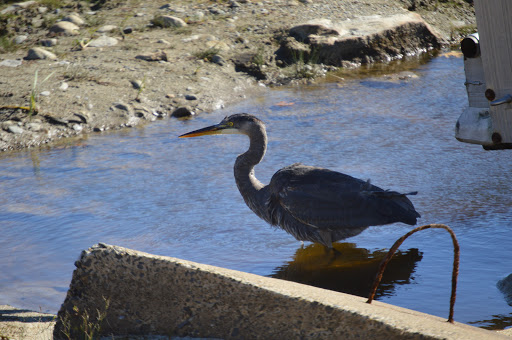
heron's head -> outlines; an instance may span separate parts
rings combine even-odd
[[[249,114],[242,113],[240,114],[236,114],[226,117],[218,124],[193,131],[179,136],[179,138],[197,137],[206,135],[229,134],[243,134],[250,135],[251,130],[257,128],[264,128],[264,123],[257,118]]]

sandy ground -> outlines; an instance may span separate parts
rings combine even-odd
[[[172,115],[190,117],[217,109],[243,99],[264,88],[322,75],[333,68],[321,66],[318,73],[298,72],[297,68],[280,64],[275,55],[290,28],[313,19],[328,19],[335,22],[369,16],[387,16],[404,13],[411,9],[425,18],[446,42],[455,42],[476,24],[470,0],[445,1],[425,0],[276,0],[272,1],[254,0],[224,1],[194,0],[153,1],[125,0],[99,1],[40,0],[12,10],[12,3],[0,7],[0,34],[4,35],[0,43],[0,151],[53,144],[59,139],[94,132],[137,126]],[[52,32],[55,23],[75,13],[81,20],[71,35]],[[26,60],[30,49],[41,45],[56,44],[44,49],[54,54],[54,59]],[[160,27],[162,15],[173,16],[188,24],[182,27]],[[114,46],[92,47],[91,41],[103,35],[113,39]],[[105,31],[105,25],[114,26]]]

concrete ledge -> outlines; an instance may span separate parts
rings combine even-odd
[[[7,305],[0,305],[0,339],[20,339],[43,340],[52,339],[52,335],[55,323],[56,316],[51,314],[36,312],[24,309],[20,309]]]
[[[510,339],[504,335],[458,323],[451,325],[441,318],[378,302],[368,305],[363,298],[286,281],[195,263],[174,258],[157,256],[111,245],[98,244],[83,252],[78,260],[66,299],[59,312],[54,334],[55,339],[65,338],[62,331],[71,331],[73,338],[77,338],[84,313],[95,318],[98,312],[107,315],[99,332],[103,335],[155,335],[205,337],[228,339],[297,339],[301,338],[342,339]],[[110,302],[109,307],[105,314],[105,298]]]

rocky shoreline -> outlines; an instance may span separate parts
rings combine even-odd
[[[476,26],[472,1],[400,0],[329,1],[325,0],[243,0],[235,1],[185,0],[144,2],[136,0],[88,1],[40,0],[17,3],[9,0],[0,9],[0,151],[53,144],[60,139],[113,129],[138,126],[167,117],[186,119],[202,112],[208,112],[248,97],[266,87],[313,80],[339,68],[351,68],[375,62],[383,62],[453,43]],[[352,50],[343,57],[336,56],[345,50],[350,44]],[[313,20],[318,22],[312,26],[303,25]],[[397,23],[405,17],[409,19],[404,23]]]

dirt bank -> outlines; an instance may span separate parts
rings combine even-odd
[[[444,1],[440,0],[277,0],[273,1],[251,0],[228,1],[190,0],[157,1],[123,0],[74,1],[66,0],[40,0],[21,3],[11,2],[0,7],[0,151],[50,144],[61,138],[102,131],[142,125],[160,118],[187,117],[221,108],[233,102],[242,100],[267,86],[283,84],[299,79],[320,77],[336,67],[304,62],[301,56],[283,62],[276,55],[293,26],[315,19],[329,20],[334,23],[366,17],[376,18],[414,12],[422,16],[438,33],[444,44],[455,42],[476,24],[471,0]]]

